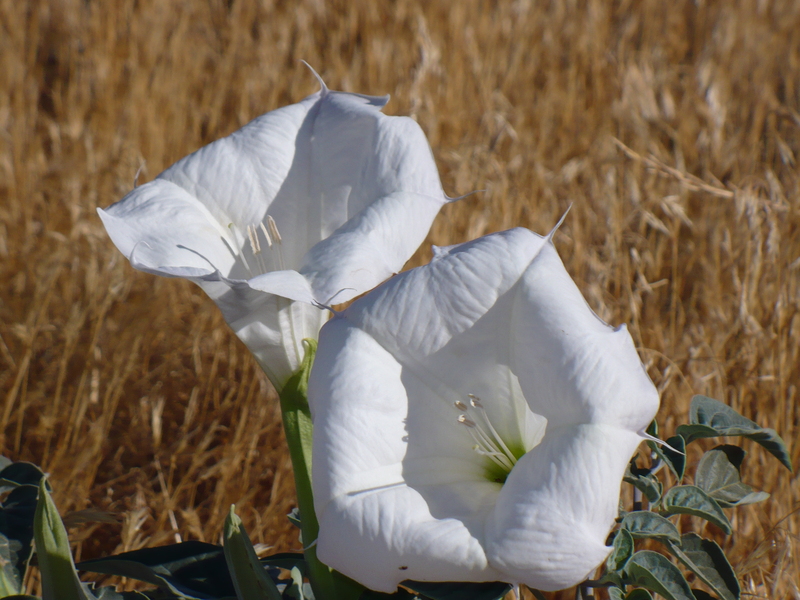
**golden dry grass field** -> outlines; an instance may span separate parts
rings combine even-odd
[[[75,552],[79,559],[187,538],[218,542],[226,510],[234,501],[254,541],[285,550],[299,546],[285,515],[293,505],[291,474],[274,394],[252,358],[197,286],[135,272],[110,243],[96,213],[131,190],[138,169],[144,183],[185,154],[240,127],[256,116],[315,92],[318,84],[299,60],[309,61],[332,89],[393,96],[386,112],[414,116],[428,136],[449,195],[485,190],[444,208],[427,242],[447,245],[519,224],[546,233],[570,204],[572,208],[555,241],[567,267],[594,309],[611,324],[626,322],[663,400],[659,420],[667,436],[685,418],[692,393],[711,395],[782,435],[800,464],[800,166],[800,4],[794,0],[457,1],[371,1],[129,0],[0,0],[0,447],[7,457],[39,463],[49,474],[62,515],[92,509],[69,517]],[[745,481],[774,495],[767,503],[733,511],[734,534],[724,542],[749,598],[800,598],[800,484],[760,447],[746,441]],[[428,261],[428,243],[411,263]]]

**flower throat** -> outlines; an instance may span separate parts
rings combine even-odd
[[[525,449],[520,447],[513,450],[505,442],[491,423],[487,413],[479,397],[468,393],[469,405],[459,400],[453,403],[460,413],[456,422],[466,427],[475,442],[472,448],[478,455],[487,457],[491,462],[487,478],[502,485],[517,462],[525,453]]]

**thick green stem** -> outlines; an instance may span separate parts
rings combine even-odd
[[[284,429],[292,461],[301,523],[301,529],[305,560],[308,567],[308,574],[316,600],[336,600],[357,599],[366,588],[321,563],[316,555],[316,542],[319,530],[319,525],[314,508],[311,482],[312,450],[312,435],[313,429],[307,393],[308,381],[317,347],[316,340],[307,339],[303,341],[305,349],[304,359],[298,371],[293,374],[280,393],[280,399]]]

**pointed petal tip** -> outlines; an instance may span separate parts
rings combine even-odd
[[[329,89],[322,78],[310,64],[304,60],[301,59],[301,63],[305,65],[311,72],[317,80],[320,86],[320,92],[321,96],[325,96],[329,93]]]
[[[641,437],[646,440],[651,441],[661,446],[665,446],[675,453],[685,456],[685,452],[683,452],[675,448],[668,443],[656,437],[649,434],[644,430],[641,430],[636,433]]]
[[[566,210],[557,223],[551,230],[546,237],[546,242],[552,243],[554,235],[558,230],[565,220],[572,206],[572,203],[570,203]]]
[[[460,196],[454,197],[450,197],[446,194],[444,194],[445,200],[446,198],[446,203],[452,203],[466,198],[475,194],[476,194],[488,191],[485,189],[478,190],[474,190]]]

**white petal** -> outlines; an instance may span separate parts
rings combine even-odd
[[[614,331],[594,315],[565,271],[549,240],[518,228],[459,246],[439,249],[430,265],[398,275],[355,303],[323,328],[309,392],[315,417],[314,486],[320,493],[320,557],[375,590],[391,591],[401,579],[473,581],[495,579],[553,590],[578,584],[608,555],[605,539],[616,515],[620,484],[625,465],[641,439],[637,432],[648,424],[658,407],[658,393],[648,379],[625,328]],[[501,438],[519,441],[527,450],[502,486],[487,479],[482,456],[471,450],[465,427],[454,426],[453,402],[465,402],[467,393],[478,394]]]
[[[135,257],[136,267],[142,270],[170,276],[184,276],[185,272],[197,276],[221,271],[228,274],[236,261],[230,236],[203,204],[183,189],[168,181],[156,180],[134,190],[119,202],[104,210],[98,208],[98,213],[110,237],[119,250],[128,258]]]
[[[486,551],[491,565],[504,573],[503,580],[520,582],[545,591],[559,590],[576,585],[588,577],[610,552],[605,541],[617,515],[621,479],[628,461],[641,440],[635,432],[604,425],[578,425],[548,431],[542,443],[524,456],[511,473],[487,522],[486,533]]]
[[[346,319],[367,331],[402,362],[413,362],[415,357],[428,356],[445,346],[453,337],[471,328],[514,285],[544,244],[544,238],[522,228],[516,228],[443,250],[439,257],[426,266],[399,274],[344,311]]]
[[[430,421],[425,408],[439,409],[436,397],[430,406],[418,402],[410,409],[399,363],[368,335],[338,318],[324,328],[309,385],[309,398],[314,419],[313,480],[316,512],[321,525],[317,552],[325,563],[375,589],[391,592],[401,580],[492,580],[498,575],[487,567],[480,541],[483,517],[499,491],[499,486],[481,479],[481,466],[474,461],[433,457],[433,461],[407,456],[408,440],[427,433],[419,428]],[[466,458],[472,458],[467,438],[460,437],[453,412],[445,416],[452,429],[450,438],[462,443]],[[471,494],[464,495],[465,483]],[[447,517],[440,515],[449,508]]]
[[[658,394],[646,373],[626,327],[613,329],[596,316],[589,307],[565,269],[553,246],[548,243],[531,263],[522,278],[515,307],[512,346],[515,350],[512,367],[517,374],[531,410],[546,417],[551,427],[588,423],[612,424],[633,431],[639,431],[647,427],[655,415],[659,404]]]
[[[154,180],[135,189],[121,201],[99,213],[113,241],[137,269],[166,276],[185,277],[197,282],[219,303],[228,322],[251,349],[278,386],[287,368],[297,367],[302,337],[314,337],[325,318],[317,309],[290,308],[284,299],[307,303],[340,303],[369,289],[399,270],[425,237],[435,215],[447,199],[442,190],[432,153],[419,126],[412,119],[385,116],[379,111],[388,99],[328,91],[324,89],[296,104],[267,113],[227,137],[210,144],[172,165]]]

